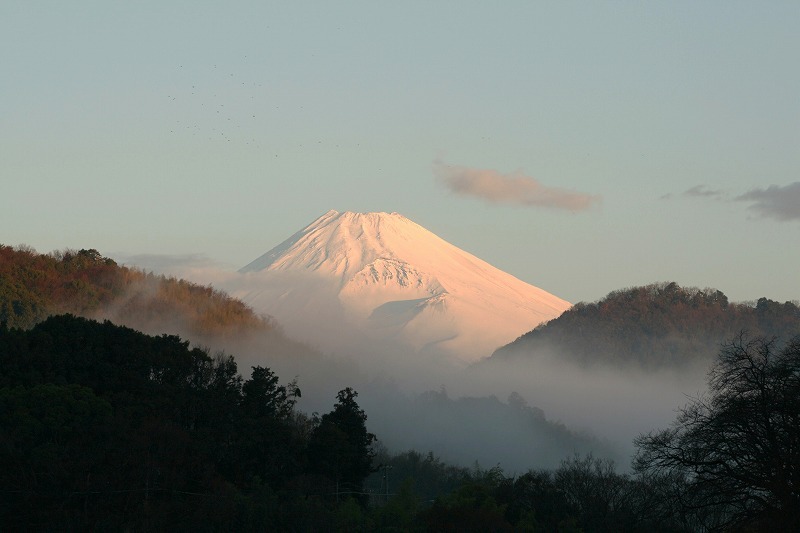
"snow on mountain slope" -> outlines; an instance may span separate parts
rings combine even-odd
[[[346,324],[365,338],[411,346],[418,351],[442,352],[468,362],[487,356],[497,347],[511,341],[540,323],[558,316],[570,306],[568,302],[520,280],[457,248],[398,213],[359,213],[330,211],[239,271],[254,279],[249,291],[247,282],[237,294],[256,309],[274,316],[294,334],[312,328],[340,330]]]

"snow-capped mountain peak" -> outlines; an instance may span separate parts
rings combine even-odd
[[[463,360],[471,360],[488,355],[498,346],[510,341],[544,321],[554,318],[571,305],[567,302],[501,271],[472,255],[452,245],[398,213],[342,213],[331,210],[239,271],[259,276],[287,280],[287,286],[279,287],[281,298],[273,291],[257,291],[240,295],[257,309],[273,315],[289,329],[296,320],[308,329],[308,316],[294,316],[282,310],[290,293],[293,309],[309,309],[321,293],[334,294],[348,320],[363,333],[372,337],[385,336],[416,348],[445,351]],[[311,293],[303,289],[304,280],[311,280],[307,286],[317,288]],[[308,304],[298,305],[298,298],[308,300]]]
[[[345,282],[368,264],[378,259],[396,259],[398,248],[408,248],[401,243],[427,230],[396,213],[369,213],[339,212],[331,210],[285,241],[243,268],[239,272],[248,272],[265,270],[282,271],[301,269],[316,271],[322,269],[340,276]]]

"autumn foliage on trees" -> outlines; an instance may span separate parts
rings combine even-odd
[[[213,288],[120,266],[94,249],[69,250],[43,255],[25,247],[0,246],[0,322],[6,322],[9,327],[29,328],[50,315],[68,313],[90,318],[107,319],[150,333],[183,331],[196,342],[210,338],[223,339],[249,332],[261,332],[273,329],[274,325],[268,319],[258,316],[245,304]]]
[[[764,298],[752,303],[731,303],[723,293],[714,289],[683,288],[673,281],[614,291],[595,303],[578,303],[557,318],[541,325],[494,353],[493,359],[516,359],[551,353],[582,365],[607,364],[634,364],[646,369],[683,366],[697,361],[710,362],[722,343],[745,330],[752,334],[788,338],[800,331],[800,307],[794,302],[780,303]]]

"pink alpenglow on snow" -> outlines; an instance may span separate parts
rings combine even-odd
[[[257,310],[271,314],[294,335],[311,330],[322,332],[327,327],[341,331],[345,324],[367,338],[389,341],[411,347],[418,352],[442,353],[460,362],[471,362],[491,354],[494,349],[513,340],[543,322],[556,317],[570,307],[570,303],[498,269],[449,243],[400,214],[339,212],[331,210],[239,271],[253,278],[238,295]]]

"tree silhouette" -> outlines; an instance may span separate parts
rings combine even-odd
[[[315,472],[339,483],[346,483],[359,490],[364,479],[372,470],[372,461],[374,454],[372,447],[376,437],[366,429],[366,415],[356,402],[357,392],[348,387],[337,394],[337,401],[332,412],[323,415],[318,426],[312,432],[308,448],[310,464]]]
[[[721,350],[717,363],[709,375],[709,392],[680,410],[676,421],[671,428],[641,436],[635,441],[638,449],[633,466],[642,474],[684,480],[672,495],[680,508],[689,513],[704,527],[712,530],[737,526],[761,529],[768,524],[772,530],[800,530],[800,336],[780,347],[776,340],[761,338],[749,339],[742,334]]]

